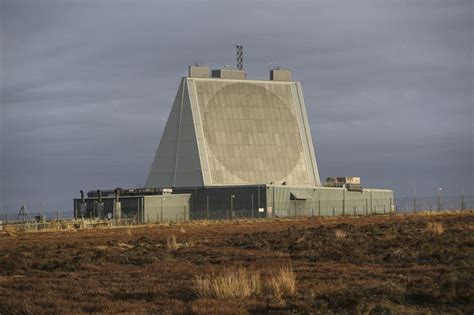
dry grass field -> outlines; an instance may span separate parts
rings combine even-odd
[[[192,313],[201,314],[244,313],[363,314],[471,314],[474,310],[474,213],[457,214],[324,218],[260,221],[199,222],[176,225],[57,232],[11,233],[0,232],[0,314],[103,313]]]

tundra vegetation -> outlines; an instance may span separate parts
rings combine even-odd
[[[462,214],[415,215],[257,220],[212,222],[196,222],[137,227],[26,233],[0,231],[0,314],[150,313],[243,314],[247,313],[366,314],[451,314],[470,313],[474,308],[474,213],[467,212]]]

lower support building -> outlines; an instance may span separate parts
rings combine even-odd
[[[117,191],[89,192],[87,198],[74,199],[75,217],[97,217],[122,219],[133,218],[139,223],[181,221],[205,219],[260,218],[273,217],[320,216],[361,215],[394,213],[393,191],[380,189],[366,189],[359,191],[352,191],[342,187],[301,187],[281,185],[244,185],[242,186],[205,187],[197,187],[166,189],[155,189],[147,188],[139,189],[121,190],[117,197]],[[119,204],[120,214],[115,210]]]

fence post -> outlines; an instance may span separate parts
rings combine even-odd
[[[353,207],[354,216],[356,216],[356,207]]]
[[[333,206],[333,216],[335,216],[335,206]]]
[[[365,214],[368,215],[368,199],[366,197],[365,201],[366,203],[365,210]]]
[[[413,212],[415,215],[416,211],[416,197],[414,197],[413,200],[414,204],[413,202]]]
[[[7,225],[8,223],[8,214],[5,214],[5,219]]]
[[[319,198],[318,203],[318,208],[319,218],[321,215],[321,201]]]
[[[59,221],[59,210],[57,210],[57,221]]]
[[[342,216],[345,216],[345,188],[342,189],[344,189],[343,191],[342,206]]]
[[[209,220],[209,195],[206,195],[206,199],[207,211],[206,216],[207,214],[207,220]]]
[[[254,217],[254,207],[253,196],[253,192],[251,195],[251,216],[253,220]]]
[[[373,195],[371,190],[370,193],[370,214],[373,214]]]
[[[311,210],[312,214],[312,217],[314,217],[314,211],[312,210],[314,210],[312,206]]]
[[[465,210],[464,209],[464,197],[465,196],[461,195],[461,211]]]
[[[183,221],[186,221],[186,207],[184,204],[183,209]]]

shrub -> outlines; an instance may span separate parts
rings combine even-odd
[[[427,230],[433,234],[437,235],[441,235],[444,231],[443,225],[441,223],[437,222],[428,222],[427,226]]]
[[[217,298],[221,299],[230,298],[244,298],[260,293],[261,284],[260,283],[260,273],[257,271],[248,271],[244,268],[240,268],[236,270],[228,270],[222,274],[218,275],[214,274],[198,277],[200,276],[195,277],[195,289],[198,295],[205,298]]]

